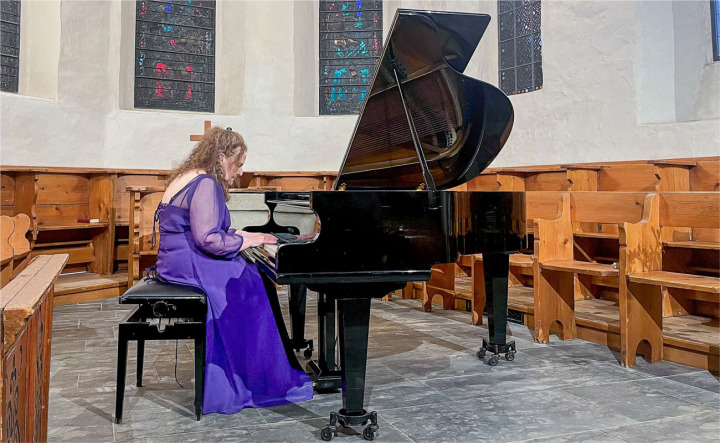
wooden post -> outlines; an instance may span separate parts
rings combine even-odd
[[[102,222],[108,222],[107,228],[93,236],[94,259],[89,268],[90,271],[100,274],[111,274],[113,270],[114,256],[114,249],[113,240],[115,237],[115,223],[112,205],[116,174],[98,174],[90,176],[89,184],[88,213],[89,218],[94,219],[98,219]]]

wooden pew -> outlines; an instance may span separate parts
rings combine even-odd
[[[720,277],[720,193],[713,192],[661,193],[657,206],[646,215],[648,228],[635,225],[624,225],[621,230],[621,254],[628,264],[621,274],[620,300],[621,312],[621,329],[625,333],[621,338],[622,363],[627,366],[635,366],[637,353],[643,354],[648,362],[655,362],[663,358],[716,372],[720,371]]]
[[[456,263],[435,265],[431,270],[432,274],[431,280],[422,283],[422,303],[425,311],[430,312],[432,308],[432,299],[438,295],[443,299],[443,309],[457,309],[459,300],[471,301],[472,323],[476,325],[482,324],[482,315],[486,302],[483,262],[481,253],[475,255],[461,256]],[[526,193],[526,207],[527,225],[532,226],[535,219],[546,218],[555,218],[560,214],[562,197],[566,193],[543,191],[536,191]],[[527,253],[510,254],[510,264],[509,285],[514,286],[525,286],[532,283],[532,272],[533,266],[532,255]]]
[[[257,171],[252,173],[253,176],[248,185],[248,189],[269,190],[308,191],[315,190],[330,190],[337,176],[336,172],[284,171],[276,171],[278,172],[266,171],[261,172]]]
[[[68,254],[38,256],[0,291],[0,385],[0,406],[3,412],[0,416],[0,441],[47,441],[47,435],[50,364],[54,284],[68,259]]]
[[[617,235],[610,232],[594,231],[583,231],[581,227],[589,225],[600,229],[607,224],[637,223],[642,220],[644,208],[653,198],[657,198],[657,194],[635,193],[575,192],[563,197],[561,216],[553,220],[537,220],[535,224],[534,257],[534,297],[535,337],[538,342],[548,343],[550,329],[555,323],[559,323],[559,336],[563,339],[572,339],[577,337],[575,314],[576,300],[604,300],[613,307],[618,298],[617,294],[619,271],[624,265],[620,257],[610,257],[612,251],[602,251],[602,257],[594,253],[589,254],[581,247],[576,247],[575,238],[596,239],[600,242],[615,244],[615,251],[620,251]],[[613,327],[617,328],[618,320],[613,320]],[[608,330],[606,324],[597,327]]]

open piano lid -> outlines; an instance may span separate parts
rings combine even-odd
[[[513,123],[513,110],[511,102],[503,92],[494,86],[462,74],[490,21],[490,16],[483,14],[405,10],[398,10],[386,41],[382,57],[334,187],[349,189],[416,189],[421,185],[428,189],[448,189],[469,181],[485,169],[498,154],[508,137]],[[414,143],[406,108],[410,114],[417,136]],[[422,156],[427,166],[423,175]]]

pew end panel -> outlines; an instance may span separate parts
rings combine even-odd
[[[570,195],[562,195],[562,209],[558,218],[551,220],[536,219],[534,225],[535,234],[533,267],[535,279],[534,294],[535,338],[538,342],[545,343],[549,341],[550,328],[557,321],[560,325],[560,334],[563,339],[571,339],[576,337],[576,328],[572,312],[574,308],[574,296],[572,295],[573,275],[568,273],[541,269],[544,261],[572,260],[572,252],[573,244]]]
[[[659,270],[661,266],[661,252],[659,210],[660,195],[650,194],[645,198],[642,220],[636,223],[623,223],[619,230],[620,254],[620,274],[619,287],[621,363],[625,366],[634,366],[636,362],[636,355],[640,349],[646,361],[655,362],[662,359],[663,344],[662,337],[662,299],[637,291],[636,287],[628,281],[627,276],[634,273]]]

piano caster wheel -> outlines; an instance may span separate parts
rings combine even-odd
[[[493,354],[488,361],[488,364],[491,366],[496,366],[498,363],[499,359],[497,354]]]
[[[377,431],[378,427],[379,426],[373,425],[371,425],[363,429],[363,437],[365,440],[372,441],[376,439],[378,435]]]
[[[477,350],[476,354],[477,358],[483,360],[486,354],[486,350],[485,348],[481,348]]]
[[[309,348],[308,348],[304,350],[303,354],[305,358],[309,359],[311,358],[313,353],[313,349]]]
[[[515,351],[509,350],[505,355],[505,359],[508,361],[513,361],[515,357]]]
[[[325,441],[329,441],[333,440],[335,436],[335,432],[336,428],[328,425],[321,430],[321,439]]]

